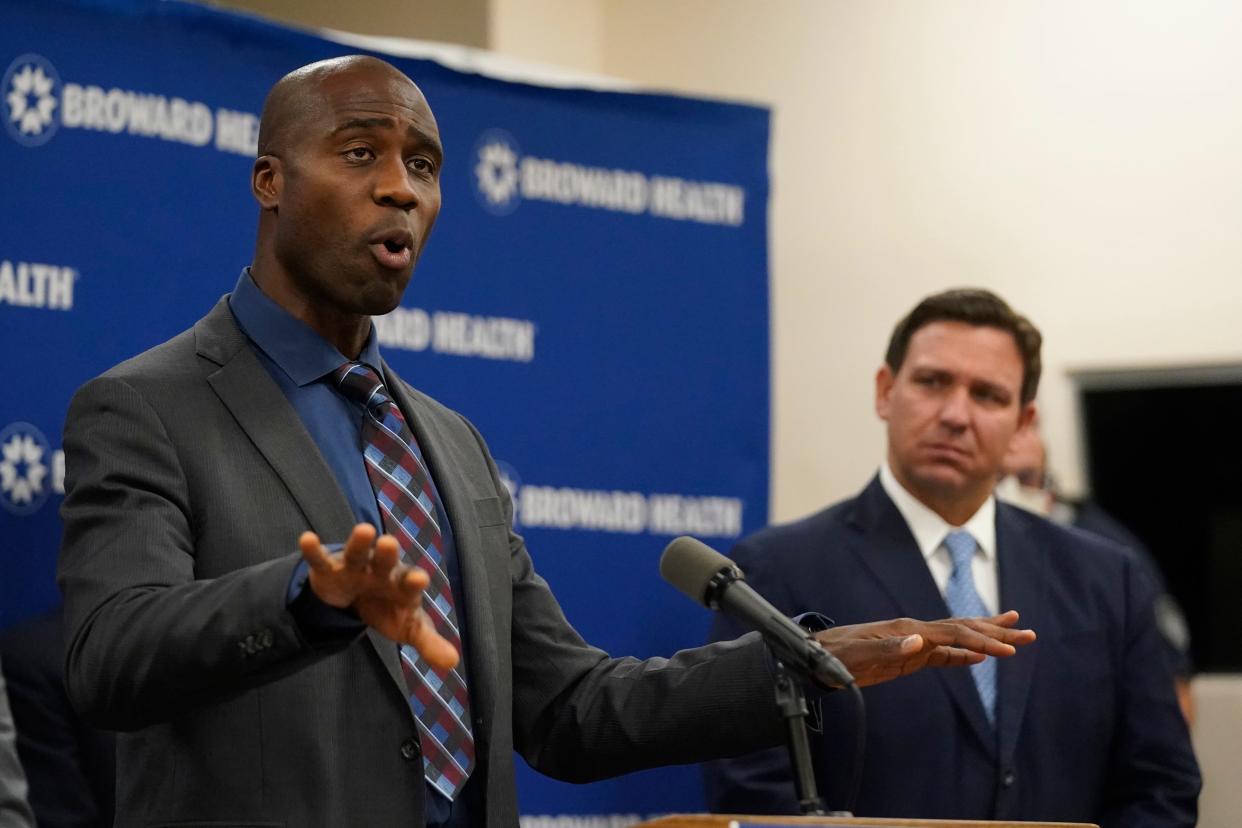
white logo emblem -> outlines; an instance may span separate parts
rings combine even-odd
[[[34,147],[47,142],[55,132],[58,125],[56,110],[58,103],[56,95],[61,85],[59,77],[50,62],[37,54],[26,54],[16,59],[9,67],[0,86],[5,96],[4,118],[5,126],[12,137],[21,144]]]
[[[33,513],[44,503],[50,490],[48,483],[50,448],[42,433],[31,424],[18,422],[9,426],[0,433],[0,501],[12,513],[22,515]]]
[[[512,136],[502,130],[490,130],[481,136],[476,145],[477,162],[475,168],[476,182],[481,203],[488,211],[498,215],[504,215],[514,211],[519,201],[519,156],[517,145]]]

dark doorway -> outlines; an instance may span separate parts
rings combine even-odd
[[[1242,613],[1237,612],[1242,584],[1242,370],[1241,366],[1150,372],[1093,373],[1077,375],[1081,394],[1088,479],[1093,499],[1137,535],[1152,551],[1189,622],[1195,668],[1206,671],[1237,671],[1242,669]]]

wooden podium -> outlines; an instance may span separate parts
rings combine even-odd
[[[1095,824],[1075,823],[950,820],[928,820],[896,818],[772,816],[759,816],[700,814],[696,815],[672,815],[642,823],[638,828],[730,828],[731,824],[788,826],[792,825],[821,826],[883,826],[894,828],[1099,828]]]

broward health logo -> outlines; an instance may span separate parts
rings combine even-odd
[[[475,181],[479,200],[487,211],[500,216],[512,213],[523,199],[630,214],[646,214],[657,218],[736,227],[744,223],[746,194],[744,187],[720,182],[690,180],[664,175],[649,175],[638,171],[589,166],[567,161],[522,155],[514,138],[502,129],[485,131],[476,143]]]
[[[44,435],[30,423],[18,422],[10,425],[0,432],[0,502],[9,512],[19,515],[28,515],[37,510],[45,501],[51,488],[49,484],[49,464],[52,453]]]
[[[47,142],[55,132],[58,125],[56,112],[61,84],[59,77],[51,63],[38,54],[25,54],[13,61],[0,82],[5,104],[4,115],[5,126],[13,139],[26,146],[38,146]]]
[[[519,153],[513,137],[504,131],[499,129],[486,131],[476,144],[477,162],[475,168],[477,191],[484,208],[496,215],[506,215],[515,209],[519,200],[519,170],[518,165]]]
[[[0,83],[0,93],[5,97],[0,112],[10,136],[20,144],[36,147],[47,143],[59,128],[129,135],[215,149],[254,158],[257,150],[258,115],[219,107],[214,110],[204,102],[128,89],[61,80],[53,65],[41,55],[30,53],[13,60]]]

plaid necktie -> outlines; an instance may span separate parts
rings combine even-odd
[[[364,463],[381,513],[384,531],[398,539],[404,561],[427,571],[431,581],[423,593],[423,605],[438,632],[461,652],[461,642],[450,584],[444,570],[441,531],[437,523],[438,501],[409,426],[375,371],[362,363],[350,362],[337,369],[332,376],[343,395],[362,404],[367,412],[362,429]],[[475,756],[467,688],[459,669],[439,670],[428,664],[411,646],[400,645],[400,659],[420,733],[426,780],[452,801],[461,790],[474,766]]]
[[[981,617],[989,614],[975,586],[972,570],[972,564],[977,544],[969,532],[962,530],[949,532],[943,543],[952,556],[953,569],[946,591],[946,603],[953,617]],[[996,659],[987,656],[984,661],[970,666],[971,672],[989,721],[995,723],[996,683]]]

